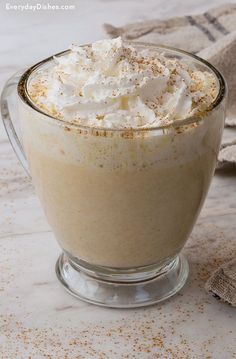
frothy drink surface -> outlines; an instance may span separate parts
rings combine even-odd
[[[154,49],[138,49],[125,44],[119,39],[107,40],[83,47],[73,45],[69,53],[57,58],[50,67],[37,72],[29,84],[29,92],[33,101],[45,114],[36,111],[20,102],[24,143],[31,170],[32,178],[50,224],[62,248],[73,256],[93,264],[117,268],[130,268],[154,264],[176,256],[183,246],[193,226],[207,192],[214,168],[222,129],[222,112],[215,113],[207,111],[217,94],[217,82],[212,73],[198,70],[192,64],[155,53]],[[155,127],[168,125],[192,115],[196,115],[196,121],[184,126],[149,130]],[[48,118],[47,114],[56,117],[59,121]]]

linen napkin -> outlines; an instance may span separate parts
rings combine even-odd
[[[207,292],[208,292],[218,299],[230,304],[236,308],[236,261],[235,259],[223,265],[213,273],[206,283],[205,288]]]
[[[201,15],[191,16],[175,17],[164,20],[159,19],[129,24],[123,27],[115,27],[109,24],[105,24],[104,26],[108,34],[112,37],[122,36],[123,39],[130,41],[147,42],[172,46],[191,52],[207,60],[216,66],[223,74],[227,81],[229,92],[226,121],[225,126],[235,128],[235,139],[236,137],[236,4],[224,4],[226,5],[211,9]],[[205,286],[206,291],[216,297],[236,307],[236,259],[218,268],[208,280]],[[227,165],[236,165],[236,139],[232,141],[223,143],[221,149],[218,159],[218,169]]]
[[[236,4],[224,4],[226,5],[211,9],[201,15],[177,17],[164,20],[159,19],[129,24],[123,27],[115,27],[109,24],[104,25],[107,32],[111,37],[121,36],[128,41],[136,41],[163,44],[176,47],[198,55],[215,65],[223,74],[227,82],[229,91],[226,121],[225,125],[236,129]],[[229,164],[236,164],[236,144],[235,141],[223,143],[218,162],[218,169]]]

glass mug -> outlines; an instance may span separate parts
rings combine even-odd
[[[63,251],[56,264],[56,273],[59,280],[70,293],[85,301],[103,306],[128,308],[149,305],[171,297],[182,288],[188,276],[188,262],[180,252],[193,228],[206,196],[215,169],[224,123],[225,112],[226,84],[221,74],[211,65],[198,57],[177,49],[149,44],[136,43],[137,49],[149,48],[170,58],[177,58],[190,64],[194,64],[197,69],[210,72],[215,76],[218,88],[217,97],[203,116],[184,119],[169,125],[147,129],[126,130],[93,128],[68,123],[45,113],[32,101],[28,92],[28,86],[35,74],[53,65],[53,56],[33,66],[21,75],[17,75],[10,79],[3,90],[2,99],[2,116],[8,136],[17,155],[25,168],[30,174],[50,225]],[[55,55],[64,56],[68,51]]]

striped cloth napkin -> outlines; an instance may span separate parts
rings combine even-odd
[[[122,38],[131,41],[137,41],[163,44],[176,47],[196,54],[214,64],[223,74],[226,79],[229,90],[226,125],[228,127],[236,128],[236,4],[224,4],[226,5],[211,9],[203,14],[192,16],[175,17],[164,20],[159,19],[129,24],[123,27],[115,27],[109,24],[105,24],[104,26],[108,34],[112,37],[122,36]],[[218,161],[218,168],[230,165],[236,165],[236,140],[223,142]]]

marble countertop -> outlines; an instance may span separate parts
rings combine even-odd
[[[173,298],[163,303],[143,309],[119,310],[101,308],[81,302],[68,294],[57,281],[54,268],[60,250],[46,221],[33,188],[11,148],[1,123],[0,125],[0,324],[0,355],[2,359],[68,359],[131,358],[150,359],[154,358],[181,359],[189,358],[220,359],[236,359],[235,331],[235,309],[207,295],[204,290],[204,284],[210,273],[222,263],[235,255],[236,211],[236,171],[218,172],[214,178],[204,207],[185,250],[190,264],[190,275],[187,285]],[[74,11],[59,11],[53,13],[49,11],[11,11],[5,9],[5,1],[1,1],[0,16],[0,42],[0,88],[12,73],[54,53],[64,50],[72,42],[90,42],[106,36],[101,24],[108,22],[120,26],[128,22],[152,18],[200,12],[207,9],[205,0],[192,1],[156,0],[145,1],[139,0],[86,0],[66,2],[77,6]],[[211,6],[222,4],[223,0],[213,0]],[[57,0],[53,4],[64,2]],[[15,4],[24,3],[16,0]],[[235,134],[227,132],[226,136]]]

